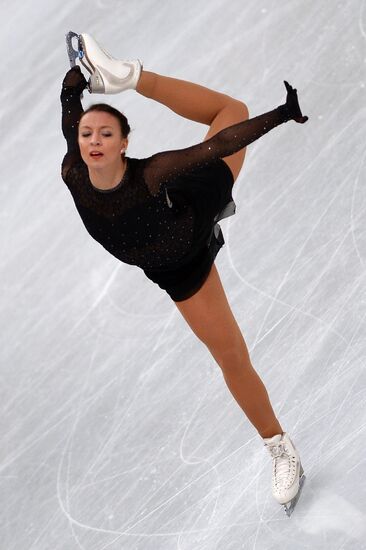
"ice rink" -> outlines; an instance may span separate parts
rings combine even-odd
[[[181,0],[159,1],[75,0],[2,2],[0,117],[1,230],[0,433],[0,549],[9,550],[366,550],[365,434],[366,430],[366,132],[366,2],[359,0],[262,0]],[[284,79],[297,88],[306,125],[290,122],[275,129],[248,147],[244,167],[234,187],[236,215],[220,222],[226,243],[215,260],[228,298],[246,340],[254,366],[265,383],[278,418],[299,449],[307,479],[300,502],[290,520],[271,495],[271,459],[258,434],[228,390],[220,369],[204,345],[196,338],[167,294],[145,277],[141,269],[121,263],[87,234],[59,172],[66,145],[61,132],[60,88],[69,67],[64,38],[68,30],[91,33],[114,57],[143,60],[145,69],[202,84],[246,102],[252,117],[268,111],[285,102]],[[208,127],[179,117],[165,107],[130,90],[117,96],[84,95],[84,107],[103,100],[125,112],[132,128],[128,156],[140,158],[200,142]]]

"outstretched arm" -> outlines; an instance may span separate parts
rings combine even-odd
[[[285,81],[286,88],[288,93],[286,103],[269,112],[233,125],[222,130],[208,140],[188,148],[163,152],[152,156],[147,162],[144,173],[145,180],[151,194],[156,195],[159,191],[161,184],[166,183],[179,174],[186,173],[195,168],[232,154],[247,146],[277,126],[292,119],[302,123],[306,122],[307,117],[303,117],[298,102],[296,91]]]
[[[80,97],[87,84],[79,66],[75,66],[67,72],[63,81],[62,89],[60,98],[62,106],[62,131],[67,143],[67,152],[62,163],[62,176],[64,181],[68,171],[73,163],[80,159],[80,152],[78,144],[78,124],[83,110]]]

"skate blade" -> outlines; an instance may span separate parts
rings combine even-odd
[[[71,68],[75,66],[76,66],[76,61],[79,57],[79,50],[75,49],[72,43],[72,39],[76,37],[79,41],[79,35],[71,31],[66,34],[66,39],[67,51]]]
[[[287,516],[291,517],[292,514],[301,495],[302,490],[304,483],[307,477],[303,474],[300,479],[299,482],[299,489],[297,494],[290,502],[283,505]]]

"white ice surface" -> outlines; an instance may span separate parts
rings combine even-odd
[[[266,549],[366,550],[365,440],[366,276],[366,198],[365,179],[366,5],[365,1],[269,0],[124,1],[17,0],[1,2],[1,31],[2,73],[0,92],[1,295],[0,550],[213,550]],[[244,168],[233,189],[238,213],[221,223],[226,242],[216,261],[231,306],[245,337],[253,363],[265,383],[280,422],[299,448],[307,478],[303,495],[291,520],[273,499],[270,491],[271,463],[260,437],[233,399],[214,360],[190,330],[171,300],[137,268],[120,263],[87,235],[59,173],[65,145],[60,128],[60,85],[68,66],[64,38],[66,31],[91,32],[115,57],[141,58],[146,69],[197,82],[245,101],[253,117],[284,103],[286,79],[297,89],[307,125],[284,124],[248,147]],[[84,105],[104,99],[126,112],[133,130],[128,153],[139,158],[166,149],[188,146],[202,140],[208,128],[179,117],[164,107],[131,91],[115,96],[85,96]]]

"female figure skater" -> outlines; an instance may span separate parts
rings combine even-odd
[[[164,76],[143,70],[141,62],[113,59],[89,34],[80,34],[79,39],[79,58],[91,74],[88,84],[78,66],[72,67],[65,76],[61,93],[62,113],[62,129],[68,148],[62,164],[62,177],[73,197],[77,209],[88,232],[113,255],[122,261],[140,267],[151,280],[167,292],[194,333],[206,346],[221,369],[228,388],[263,440],[273,459],[272,493],[275,499],[284,506],[288,515],[292,513],[305,478],[298,451],[274,414],[265,386],[252,366],[245,341],[228,303],[214,260],[224,241],[218,220],[235,213],[235,204],[232,197],[232,188],[244,162],[246,146],[277,126],[291,120],[304,124],[308,118],[302,115],[295,90],[286,82],[287,95],[286,103],[262,115],[250,119],[247,107],[243,102],[193,83]],[[109,105],[97,104],[83,112],[80,95],[88,85],[90,92],[110,94],[130,89],[165,105],[183,117],[208,125],[209,129],[203,142],[185,149],[162,152],[141,160],[125,156],[130,128],[124,115]]]

